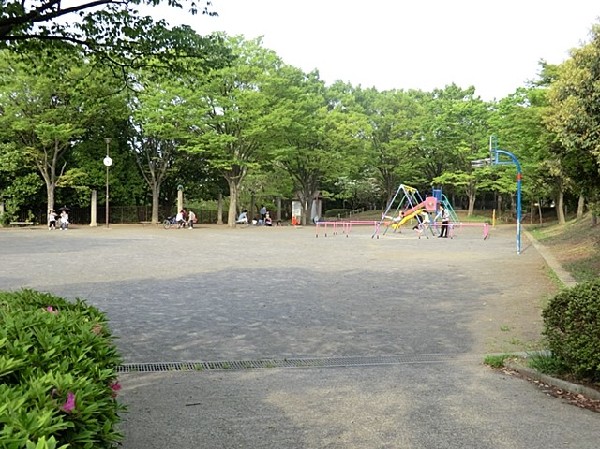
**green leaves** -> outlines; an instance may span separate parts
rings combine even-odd
[[[545,328],[544,333],[547,337],[550,349],[555,356],[564,363],[580,378],[600,379],[600,348],[597,343],[600,335],[600,278],[596,280],[582,283],[572,288],[564,290],[551,299],[543,313]]]
[[[116,367],[121,361],[113,344],[103,315],[80,300],[71,303],[57,297],[28,290],[13,293],[0,293],[0,424],[0,440],[4,447],[56,447],[57,443],[69,443],[71,448],[90,447],[110,448],[122,437],[113,427],[119,421],[118,413],[123,409],[115,400],[112,386],[116,379]]]

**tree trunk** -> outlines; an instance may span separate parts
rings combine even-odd
[[[497,197],[497,201],[498,219],[499,221],[502,217],[503,204],[503,199],[502,195],[498,194]]]
[[[235,220],[236,222],[237,200],[238,192],[239,188],[238,184],[234,179],[228,178],[227,181],[229,186],[230,196],[230,202],[228,212],[228,216],[227,225],[233,229],[236,225]]]
[[[558,192],[557,197],[555,203],[558,222],[562,225],[566,223],[564,211],[563,199],[564,199],[563,193],[562,189]]]
[[[251,199],[250,203],[249,212],[247,212],[251,215],[248,217],[250,223],[255,217],[256,215],[256,200],[255,193],[251,191]]]
[[[583,218],[585,202],[585,198],[581,192],[578,199],[577,212],[577,219],[579,220]]]
[[[281,209],[281,197],[278,196],[276,199],[276,209],[277,207],[276,218],[277,222],[280,222],[282,218]]]
[[[543,224],[542,207],[541,205],[542,203],[541,199],[538,199],[538,205],[539,223],[541,225]]]
[[[217,210],[217,225],[222,225],[223,223],[222,219],[223,205],[223,197],[221,192],[220,191],[218,195]],[[249,220],[252,218],[248,216]]]
[[[468,203],[469,201],[468,208],[468,216],[472,216],[474,212],[475,198],[476,200],[475,195],[468,194]]]
[[[152,215],[151,220],[152,224],[157,224],[159,217],[159,201],[160,187],[156,182],[151,186],[152,196]]]
[[[54,185],[55,184],[46,182],[47,192],[47,213],[49,213],[49,211],[54,209],[54,205],[55,189]]]

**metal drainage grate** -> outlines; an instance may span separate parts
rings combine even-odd
[[[320,358],[295,358],[252,360],[224,361],[173,362],[147,363],[130,363],[119,366],[117,371],[121,373],[138,372],[190,371],[223,370],[241,370],[275,368],[317,368],[363,366],[373,366],[407,364],[438,363],[460,359],[464,361],[469,360],[481,360],[482,356],[468,354],[418,354],[416,355],[384,356],[347,356]]]

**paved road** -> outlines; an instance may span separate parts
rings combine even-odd
[[[203,227],[193,230],[166,230],[150,227],[116,226],[111,229],[76,227],[66,232],[32,229],[0,230],[3,264],[0,273],[0,289],[36,288],[70,298],[81,297],[107,312],[126,364],[158,367],[159,362],[218,361],[227,364],[239,361],[321,359],[326,367],[212,370],[197,372],[159,372],[122,374],[122,398],[130,407],[124,423],[125,449],[160,448],[481,448],[548,447],[597,448],[599,416],[543,395],[530,384],[492,371],[481,365],[483,353],[522,349],[539,337],[541,300],[553,290],[543,257],[525,241],[523,254],[515,254],[514,229],[496,229],[485,242],[476,229],[463,230],[455,239],[417,239],[408,231],[371,240],[371,229],[355,227],[348,238],[342,235],[315,238],[315,228],[245,228]],[[378,357],[399,357],[395,363],[360,364]],[[330,367],[333,360],[349,361],[346,367]]]

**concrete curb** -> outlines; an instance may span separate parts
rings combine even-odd
[[[600,392],[592,388],[562,380],[539,372],[535,370],[510,361],[506,361],[504,366],[534,380],[540,381],[559,388],[573,394],[581,394],[590,399],[600,400]]]

